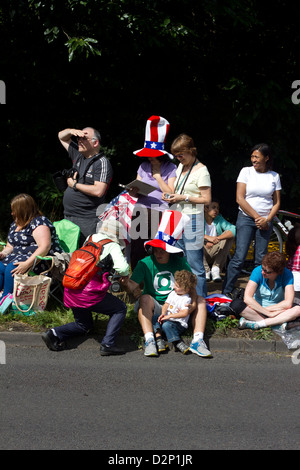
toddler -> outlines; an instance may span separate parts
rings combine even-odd
[[[181,338],[181,336],[188,326],[189,314],[189,306],[191,302],[190,290],[196,287],[197,281],[196,275],[189,271],[184,270],[174,272],[175,283],[173,291],[169,294],[162,308],[160,315],[153,315],[153,328],[155,333],[158,350],[162,351],[166,349],[165,343],[161,335],[162,331],[166,335],[167,341],[174,344],[175,348],[184,354],[186,354],[189,348]]]

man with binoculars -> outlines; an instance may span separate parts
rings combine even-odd
[[[91,127],[87,127],[82,130],[68,128],[63,130],[58,133],[58,137],[63,147],[67,150],[72,162],[72,171],[66,175],[67,187],[64,193],[63,201],[64,211],[64,217],[79,226],[81,230],[81,237],[80,242],[83,242],[88,235],[96,232],[96,228],[98,221],[96,214],[97,207],[104,202],[104,198],[112,178],[113,172],[110,162],[100,150],[101,144],[101,137],[99,131]]]

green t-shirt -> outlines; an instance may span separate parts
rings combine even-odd
[[[186,270],[191,271],[191,269],[185,258],[170,254],[169,262],[165,264],[161,264],[156,261],[154,255],[148,256],[138,262],[138,263],[132,274],[131,279],[138,284],[144,283],[143,294],[150,294],[158,303],[163,304],[166,300],[168,295],[173,289],[175,283],[174,276],[175,272],[179,270]]]

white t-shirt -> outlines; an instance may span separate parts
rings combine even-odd
[[[179,182],[178,193],[188,195],[192,197],[197,197],[201,196],[200,187],[211,187],[211,180],[210,175],[206,166],[201,166],[195,171],[189,174],[187,179],[185,183],[186,175],[182,176],[181,174],[183,166],[180,162],[177,168],[176,173],[177,178],[175,182],[175,189]],[[180,202],[175,209],[183,213],[190,214],[203,214],[204,208],[204,204],[194,204],[190,203]]]
[[[181,295],[175,294],[177,293],[173,290],[168,296],[165,302],[169,304],[167,312],[168,315],[172,313],[176,313],[183,309],[188,308],[186,306],[191,303],[191,297],[187,294]],[[170,321],[176,321],[180,322],[183,327],[187,328],[188,326],[189,314],[188,316],[180,318],[170,318]]]
[[[217,233],[216,226],[213,221],[211,225],[210,225],[205,222],[205,231],[206,235],[211,236],[217,236]]]
[[[282,190],[279,174],[273,171],[268,171],[264,173],[257,172],[253,167],[245,167],[241,170],[236,182],[245,183],[246,185],[246,190],[245,199],[258,214],[262,216],[267,216],[270,212],[273,206],[273,193],[277,190]],[[238,208],[244,213],[240,207]]]

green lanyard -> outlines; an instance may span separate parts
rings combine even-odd
[[[178,194],[182,194],[184,187],[192,169],[196,164],[196,157],[192,166],[188,172],[185,176],[181,181],[179,184],[179,182],[183,170],[183,166],[177,183],[176,185],[175,192],[176,193],[178,192],[183,183],[183,186],[181,192]]]

